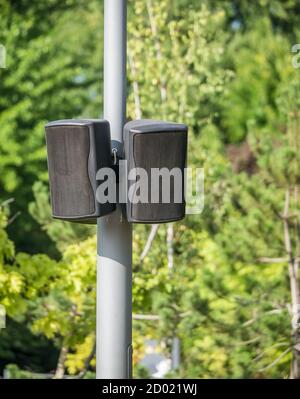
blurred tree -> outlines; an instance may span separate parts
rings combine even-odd
[[[222,28],[224,21],[224,13],[220,10],[215,13],[210,13],[204,1],[185,10],[180,7],[175,11],[172,7],[174,2],[166,0],[158,2],[149,0],[145,1],[135,1],[133,7],[135,17],[128,21],[128,60],[130,88],[128,106],[129,115],[131,119],[143,117],[147,118],[171,120],[183,122],[189,124],[191,145],[195,150],[198,146],[197,133],[213,119],[213,105],[224,90],[225,85],[232,76],[229,70],[217,67],[222,66],[223,48],[223,38],[218,38],[218,33]],[[139,272],[134,277],[133,299],[134,310],[137,314],[136,326],[147,321],[147,313],[155,313],[154,320],[159,320],[160,328],[153,331],[149,325],[144,328],[144,334],[154,336],[165,343],[166,354],[170,356],[172,341],[178,336],[182,310],[180,304],[185,288],[184,282],[189,281],[189,264],[191,257],[186,258],[179,273],[177,269],[180,258],[178,254],[179,239],[185,228],[179,224],[170,224],[166,226],[152,226],[150,232],[146,226],[134,227],[134,269]],[[195,165],[195,152],[189,163]],[[194,247],[192,252],[198,251]]]
[[[297,364],[298,334],[295,330],[295,313],[289,314],[287,308],[290,301],[284,265],[275,263],[264,265],[259,255],[273,257],[286,250],[283,240],[283,223],[274,214],[267,219],[268,214],[282,205],[284,191],[274,191],[272,185],[261,182],[260,172],[251,179],[244,172],[235,177],[225,156],[225,148],[217,134],[225,135],[210,123],[220,119],[227,129],[228,141],[235,142],[248,138],[259,168],[263,158],[255,151],[255,132],[261,132],[260,140],[263,147],[269,142],[268,156],[273,155],[270,164],[276,169],[276,155],[293,174],[298,169],[296,138],[292,141],[284,139],[277,152],[270,143],[270,132],[281,131],[283,110],[278,101],[279,88],[292,77],[289,42],[284,36],[274,33],[269,21],[270,15],[266,12],[258,25],[252,24],[253,32],[235,35],[231,53],[223,56],[223,40],[219,41],[212,33],[218,24],[208,18],[205,7],[185,9],[185,15],[192,15],[201,27],[201,11],[209,28],[194,30],[191,20],[187,25],[178,17],[179,26],[174,23],[174,34],[169,42],[168,30],[173,24],[168,2],[157,4],[150,1],[136,2],[136,15],[140,16],[142,22],[136,17],[133,25],[129,27],[129,62],[132,85],[130,112],[134,117],[149,116],[179,120],[177,115],[197,132],[202,126],[202,138],[192,137],[190,151],[193,155],[191,163],[198,166],[206,165],[206,208],[201,218],[191,217],[170,234],[170,227],[152,227],[146,240],[144,226],[135,228],[135,253],[143,254],[135,259],[135,267],[140,269],[134,283],[135,312],[141,312],[135,324],[145,324],[144,332],[165,341],[168,355],[171,348],[171,340],[175,333],[182,339],[184,365],[179,372],[181,376],[246,377],[287,376],[292,351],[293,355],[291,376],[298,377]],[[197,50],[193,48],[193,34],[188,34],[188,42],[184,42],[186,25],[196,34],[208,34],[207,39],[213,37],[212,49],[202,36],[197,36]],[[258,204],[242,207],[241,202],[247,195],[248,188],[255,197],[263,196]],[[224,65],[235,69],[234,83],[225,90],[217,81],[225,83],[232,75],[224,70]],[[221,106],[214,116],[214,95],[219,96]],[[173,53],[177,49],[194,49],[187,56],[187,65],[183,53]],[[203,80],[212,86],[201,85],[201,72],[205,74],[206,60],[208,74]],[[203,227],[218,238],[216,243],[203,232]],[[142,56],[144,47],[135,43],[147,43],[148,37],[147,55]],[[223,71],[219,76],[215,69],[219,65],[223,65]],[[293,321],[292,342],[290,338],[290,316]],[[292,304],[298,305],[292,289]],[[175,272],[169,273],[170,265],[175,265]],[[210,94],[208,103],[205,93],[207,88]],[[207,104],[208,113],[205,107],[200,108],[198,104]],[[266,208],[260,212],[260,204],[265,204]],[[208,15],[217,19],[218,12]],[[240,252],[247,253],[249,257],[239,256]],[[296,286],[298,279],[294,278],[292,286]],[[176,43],[177,33],[181,44]],[[205,43],[205,50],[199,43]],[[147,57],[147,67],[143,61]],[[233,62],[228,61],[229,54]]]
[[[0,365],[1,375],[9,363],[18,365],[23,369],[30,371],[41,372],[50,372],[55,370],[58,356],[58,349],[54,347],[53,342],[49,340],[43,335],[39,335],[33,334],[27,326],[23,323],[19,323],[7,317],[6,324],[6,328],[0,331]]]
[[[61,262],[54,261],[45,255],[30,255],[23,253],[15,253],[14,248],[4,229],[6,225],[6,218],[1,211],[0,240],[0,304],[5,307],[8,316],[25,325],[36,335],[43,336],[53,341],[60,351],[55,374],[55,378],[62,378],[65,372],[66,365],[70,373],[77,373],[81,371],[83,377],[94,356],[95,304],[95,257],[96,249],[95,237],[80,244],[69,246],[65,251],[64,256]],[[9,351],[18,344],[13,341],[11,349],[4,340],[0,350]],[[23,357],[23,366],[32,367],[36,366],[34,355],[31,363]],[[22,362],[21,349],[20,347],[18,357],[9,360]],[[39,340],[44,346],[47,341]],[[27,334],[29,342],[33,337]],[[31,343],[31,347],[33,354],[35,350]]]
[[[172,2],[166,0],[159,2],[148,0],[134,2],[134,17],[128,20],[128,67],[130,88],[128,103],[128,114],[131,119],[144,117],[178,120],[187,123],[194,132],[199,133],[200,127],[206,124],[213,116],[212,112],[214,101],[223,92],[225,84],[232,76],[231,71],[222,68],[222,58],[224,53],[223,42],[224,38],[218,38],[218,32],[223,28],[224,16],[222,9],[212,15],[203,2],[201,7],[193,6],[184,12],[184,18],[173,17],[172,8]]]
[[[26,307],[26,301],[21,296],[24,276],[13,268],[15,257],[14,244],[9,240],[5,230],[7,223],[7,218],[5,214],[5,206],[0,207],[0,304],[5,307],[7,314],[6,328],[0,331],[1,340],[0,341],[0,355],[1,359],[0,364],[2,370],[7,362],[13,362],[32,370],[41,371],[47,370],[47,367],[52,368],[55,361],[56,351],[51,342],[43,337],[36,338],[24,324],[14,322],[10,317],[15,317],[21,321]]]
[[[32,185],[37,180],[47,181],[47,174],[44,132],[44,123],[50,120],[87,116],[98,117],[101,109],[100,91],[102,56],[101,52],[102,34],[101,28],[102,12],[102,4],[97,1],[76,1],[70,0],[63,2],[55,0],[44,2],[1,0],[0,41],[7,49],[7,69],[0,69],[0,122],[1,130],[0,153],[0,194],[3,199],[14,198],[15,201],[11,208],[13,213],[18,215],[14,223],[10,225],[8,230],[18,248],[31,253],[40,251],[55,254],[55,250],[32,217],[28,213],[28,203],[33,200]]]
[[[269,18],[261,17],[252,30],[246,33],[237,33],[234,40],[228,45],[224,60],[225,64],[229,64],[235,72],[235,79],[228,89],[225,95],[220,98],[220,106],[219,119],[220,129],[224,137],[224,142],[237,143],[244,141],[253,122],[259,127],[274,126],[278,119],[279,111],[277,101],[277,94],[280,84],[288,80],[291,76],[290,59],[291,45],[285,36],[273,33]]]
[[[205,209],[201,215],[188,216],[184,222],[159,226],[134,226],[134,363],[137,375],[145,375],[145,371],[136,367],[145,351],[144,338],[156,338],[165,354],[170,358],[173,338],[180,338],[182,363],[179,369],[172,371],[172,376],[203,378],[258,378],[299,377],[299,281],[298,277],[299,247],[299,83],[290,61],[290,41],[297,36],[296,16],[291,15],[299,9],[296,1],[236,1],[130,0],[128,28],[129,32],[128,60],[129,86],[128,112],[130,119],[144,117],[167,119],[185,122],[190,126],[189,165],[205,168]],[[29,211],[61,254],[63,259],[55,261],[44,255],[16,254],[5,230],[7,219],[4,212],[0,212],[0,303],[4,304],[10,317],[25,324],[35,334],[47,337],[59,348],[55,377],[60,378],[67,372],[82,377],[94,363],[95,295],[95,241],[93,228],[51,221],[48,193],[43,182],[47,180],[43,139],[43,123],[48,120],[80,115],[97,116],[100,105],[96,87],[101,68],[94,53],[101,40],[94,33],[98,23],[99,3],[89,2],[85,11],[81,3],[49,1],[47,5],[2,0],[5,19],[1,19],[0,41],[4,40],[10,54],[8,70],[0,70],[1,78],[0,120],[1,124],[0,159],[2,198],[11,198],[21,189],[22,195],[15,198],[24,208],[35,197]],[[227,155],[228,143],[242,143],[250,151],[254,168],[233,168]],[[27,244],[17,238],[18,248],[34,243],[32,219],[25,225],[19,217],[10,227],[11,234],[18,230]],[[242,158],[241,147],[236,147],[237,155]],[[12,368],[13,372],[20,376],[20,370]],[[43,249],[39,236],[38,249]]]
[[[290,298],[282,292],[280,298],[273,292],[263,294],[273,303],[274,314],[284,314],[286,318],[290,320],[291,329],[286,331],[286,347],[270,365],[274,366],[277,362],[283,362],[291,357],[292,361],[290,377],[300,379],[299,346],[300,298],[299,291],[299,241],[300,237],[299,222],[299,211],[300,201],[299,197],[300,169],[299,146],[300,141],[299,98],[300,81],[299,76],[288,61],[287,56],[286,70],[290,70],[286,81],[282,80],[276,92],[277,104],[279,112],[276,121],[272,120],[263,127],[254,120],[250,126],[249,141],[257,162],[258,171],[251,177],[242,172],[229,183],[229,191],[230,199],[223,207],[218,238],[226,253],[234,259],[261,264],[267,263],[274,264],[271,270],[274,276],[279,268],[283,271],[282,280],[290,290]],[[231,239],[238,236],[238,240]]]
[[[52,212],[49,197],[49,190],[48,186],[41,182],[36,182],[33,186],[34,202],[29,203],[29,211],[34,219],[39,223],[43,231],[45,231],[61,254],[63,254],[65,249],[71,244],[74,244],[86,239],[95,234],[95,226],[66,222],[52,218]]]

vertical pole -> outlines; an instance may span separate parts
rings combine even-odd
[[[131,302],[132,280],[132,233],[131,226],[121,215],[120,207],[118,206],[116,211],[106,217],[98,219],[97,230],[98,251],[97,262],[97,334],[96,338],[97,348],[97,379],[122,379],[131,377],[131,361],[132,317]],[[104,118],[110,122],[112,140],[116,140],[122,143],[122,134],[126,116],[126,26],[127,0],[105,0],[104,8]]]
[[[180,342],[179,338],[175,336],[172,341],[172,370],[178,370],[180,366]]]

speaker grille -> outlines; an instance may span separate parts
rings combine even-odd
[[[134,166],[145,169],[148,175],[148,188],[149,204],[140,203],[136,204],[131,204],[132,218],[141,222],[148,222],[176,220],[180,219],[184,217],[185,207],[183,192],[184,184],[184,178],[183,173],[181,182],[182,190],[181,203],[174,203],[174,178],[170,178],[170,203],[162,203],[162,182],[160,182],[159,195],[159,203],[151,203],[151,168],[166,168],[170,170],[174,168],[180,168],[183,172],[186,162],[187,136],[187,132],[154,132],[156,133],[136,134],[133,137],[133,150]]]
[[[46,135],[48,155],[48,163],[51,193],[53,216],[73,217],[92,214],[95,213],[95,200],[92,187],[88,175],[88,164],[90,149],[90,139],[89,128],[86,126],[60,126],[58,127],[48,127],[46,130]]]

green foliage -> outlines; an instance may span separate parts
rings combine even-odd
[[[6,324],[6,328],[0,331],[0,367],[1,371],[5,368],[7,364],[12,363],[22,366],[23,369],[39,372],[49,372],[55,369],[58,355],[58,349],[54,347],[53,342],[49,340],[43,335],[38,336],[33,334],[25,324],[17,322],[8,317],[7,316]]]
[[[95,117],[99,114],[101,107],[97,82],[101,79],[101,51],[102,33],[98,26],[102,18],[101,13],[102,7],[95,1],[82,2],[74,1],[62,2],[55,0],[48,2],[38,2],[1,0],[0,43],[6,46],[7,54],[7,69],[0,69],[0,122],[1,130],[0,153],[0,190],[4,199],[15,198],[11,213],[22,213],[8,229],[19,247],[31,253],[43,250],[49,253],[53,252],[45,235],[41,234],[39,227],[28,214],[28,203],[33,199],[32,186],[35,181],[47,181],[46,155],[44,133],[44,124],[48,121],[85,115]],[[27,241],[26,234],[31,235],[31,243]]]
[[[62,261],[58,263],[45,259],[34,257],[30,259],[24,254],[18,254],[16,261],[16,268],[26,281],[23,291],[28,306],[27,315],[31,330],[37,334],[42,334],[51,339],[59,346],[63,345],[69,349],[70,355],[67,361],[68,369],[74,373],[78,370],[78,364],[82,365],[81,352],[91,351],[95,327],[95,256],[96,250],[94,237],[80,244],[70,246],[66,249]],[[72,354],[78,352],[77,357]]]
[[[51,216],[51,207],[49,197],[49,191],[47,186],[41,182],[36,182],[33,186],[34,202],[29,204],[29,211],[34,219],[39,223],[42,228],[55,244],[56,248],[62,253],[70,244],[73,244],[89,237],[95,233],[95,227],[93,226],[64,222],[60,220],[54,220]]]
[[[78,364],[82,366],[83,362],[81,352],[85,350],[91,351],[95,326],[95,256],[96,250],[94,237],[89,239],[77,245],[71,245],[65,250],[63,258],[59,263],[44,255],[30,255],[23,253],[14,254],[12,243],[8,239],[4,229],[5,225],[5,217],[1,214],[3,222],[0,230],[2,238],[0,249],[1,258],[0,279],[0,304],[4,306],[8,316],[26,324],[34,334],[42,335],[54,341],[59,348],[62,344],[68,347],[70,351],[78,352],[78,357],[70,355],[67,363],[70,370],[74,372],[78,371]],[[85,342],[87,349],[81,345]]]
[[[288,378],[299,336],[292,324],[291,265],[296,268],[299,255],[299,186],[300,182],[299,133],[299,70],[292,69],[290,49],[299,32],[296,17],[299,6],[295,0],[225,1],[137,0],[129,2],[128,39],[128,115],[130,119],[145,117],[186,122],[189,126],[189,166],[205,167],[205,208],[201,215],[188,216],[184,221],[170,225],[160,225],[149,251],[141,257],[152,226],[135,225],[134,230],[133,255],[133,314],[154,316],[154,320],[134,319],[134,373],[136,377],[147,377],[146,371],[138,365],[145,352],[145,339],[157,339],[166,356],[170,357],[172,341],[176,336],[181,342],[181,366],[170,374],[174,377],[215,378]],[[9,317],[47,345],[51,342],[64,357],[62,363],[66,373],[75,375],[86,369],[86,359],[92,359],[88,367],[94,368],[96,251],[95,228],[52,220],[48,194],[43,126],[47,120],[80,116],[98,116],[101,103],[97,81],[101,80],[101,41],[102,7],[98,1],[38,2],[1,0],[0,39],[8,49],[8,68],[0,71],[0,154],[0,194],[2,199],[15,197],[12,214],[21,209],[22,215],[8,224],[7,206],[0,209],[0,304],[5,306]],[[30,366],[27,357],[14,357],[6,335],[1,348],[7,360],[33,372],[40,371],[40,364],[35,358]],[[235,160],[228,156],[231,146],[240,152],[237,142],[248,147],[254,168],[234,168]],[[14,366],[9,366],[10,373],[17,378],[38,377]],[[32,336],[25,343],[14,337],[16,350],[28,344]],[[94,378],[94,373],[88,373],[85,378]],[[50,352],[57,357],[57,352],[50,348]],[[291,249],[287,244],[287,230]]]
[[[212,15],[204,4],[199,8],[194,7],[185,11],[184,18],[174,17],[172,13],[172,2],[166,0],[158,2],[138,0],[134,2],[134,10],[135,16],[129,20],[128,27],[129,42],[128,47],[129,78],[131,85],[128,102],[128,116],[133,119],[141,116],[145,118],[179,120],[186,123],[197,132],[211,117],[212,104],[224,89],[224,84],[231,76],[230,71],[219,68],[224,53],[224,49],[218,35],[224,21],[224,13],[220,10]],[[147,58],[147,63],[143,62]]]
[[[138,365],[137,365],[134,370],[134,374],[133,378],[135,379],[139,378],[142,379],[146,379],[150,378],[149,371],[144,366]]]
[[[6,374],[9,379],[44,379],[44,375],[40,374],[40,375],[36,373],[32,373],[31,371],[22,370],[16,365],[14,364],[10,364],[6,366]]]
[[[291,359],[290,314],[288,310],[290,299],[287,262],[263,264],[261,258],[286,258],[282,220],[277,216],[283,213],[286,188],[299,185],[299,141],[297,111],[297,89],[297,80],[292,91],[290,82],[296,77],[291,65],[289,40],[271,29],[271,20],[265,13],[255,26],[252,20],[253,31],[236,33],[226,54],[222,48],[223,43],[214,36],[213,46],[208,39],[211,32],[222,30],[217,10],[210,21],[204,7],[190,12],[201,22],[201,14],[210,28],[197,31],[195,36],[190,33],[182,49],[193,49],[193,38],[197,44],[196,58],[188,57],[191,64],[187,68],[181,53],[176,56],[173,51],[177,46],[176,35],[169,40],[169,30],[172,25],[166,2],[159,5],[149,2],[137,3],[136,13],[144,19],[147,14],[151,25],[144,31],[138,26],[139,37],[133,35],[134,43],[152,39],[150,62],[144,67],[143,46],[134,48],[130,54],[137,68],[131,67],[132,90],[130,111],[138,115],[138,104],[142,104],[143,114],[178,119],[178,115],[197,131],[202,127],[202,138],[190,137],[190,164],[206,167],[206,205],[202,216],[188,217],[184,224],[176,224],[173,242],[174,258],[174,270],[168,270],[166,240],[167,232],[165,227],[160,227],[150,252],[141,264],[139,257],[145,243],[145,227],[135,227],[135,270],[139,270],[134,280],[134,312],[159,315],[159,322],[151,325],[136,321],[135,326],[141,334],[166,341],[166,353],[169,354],[172,338],[177,335],[181,338],[183,363],[178,375],[183,377],[256,378],[287,376]],[[247,138],[256,161],[258,171],[251,177],[244,171],[234,174],[226,157],[226,142],[238,142]],[[206,101],[206,85],[201,83],[197,62],[207,75],[204,81],[210,83],[210,101]],[[218,78],[223,83],[219,86],[216,80],[210,80],[211,72],[223,62],[223,69]],[[196,71],[191,86],[184,71]],[[193,23],[184,24],[190,14],[187,10],[180,26],[191,27]],[[291,236],[292,242],[296,247],[299,235],[296,230]],[[224,67],[234,69],[234,80],[228,84],[231,74]],[[184,32],[176,25],[181,42],[185,40]],[[300,202],[296,197],[291,210],[297,211]],[[176,117],[173,113],[173,98],[170,93],[175,93]],[[181,114],[180,102],[187,104]],[[210,111],[208,119],[205,113],[205,104]],[[139,73],[140,68],[146,74],[144,79]],[[193,93],[193,83],[198,93]],[[150,70],[152,62],[157,64]],[[216,45],[222,49],[219,54]],[[160,63],[160,56],[166,61]]]
[[[277,101],[278,89],[282,83],[290,79],[292,67],[290,60],[290,50],[291,46],[286,38],[279,34],[275,35],[272,29],[271,24],[268,18],[260,18],[255,28],[245,34],[237,33],[235,40],[230,43],[226,55],[226,62],[230,63],[235,71],[236,77],[225,96],[221,98],[221,130],[225,136],[226,142],[237,142],[245,140],[254,123],[257,127],[262,127],[266,126],[270,128],[275,124],[278,118],[278,110]]]

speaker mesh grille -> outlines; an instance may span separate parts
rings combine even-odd
[[[95,201],[93,192],[88,175],[88,162],[90,146],[90,139],[88,127],[82,126],[61,126],[57,127],[48,127],[46,130],[46,135],[48,155],[48,163],[51,193],[53,216],[73,217],[92,214],[95,212]]]
[[[149,202],[151,198],[151,168],[167,168],[170,170],[174,168],[180,168],[183,173],[186,161],[187,137],[186,132],[154,132],[156,133],[139,134],[135,134],[133,140],[133,154],[135,166],[146,170],[148,175],[148,188]],[[141,203],[135,204],[131,204],[132,214],[133,219],[148,222],[175,220],[180,219],[184,217],[185,207],[183,193],[184,181],[184,177],[182,172],[182,199],[181,203],[174,203],[174,178],[170,179],[170,203],[162,203],[162,186],[160,183],[160,188],[159,203],[151,203],[145,204]]]

